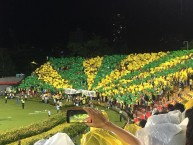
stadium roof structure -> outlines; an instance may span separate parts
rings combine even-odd
[[[0,85],[16,85],[20,83],[23,79],[25,77],[22,76],[20,77],[8,77],[0,78]]]

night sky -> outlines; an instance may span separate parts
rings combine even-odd
[[[129,48],[154,49],[152,48],[162,49],[162,47],[177,47],[181,46],[183,41],[187,40],[189,41],[193,39],[193,0],[0,0],[0,47],[14,48],[13,43],[23,44],[24,43],[29,43],[30,45],[48,49],[55,46],[58,43],[66,45],[68,41],[69,33],[79,28],[85,32],[90,33],[94,33],[103,37],[107,37],[110,41],[113,33],[112,26],[116,20],[115,18],[117,14],[121,15],[122,19],[121,23],[126,27],[124,36]]]

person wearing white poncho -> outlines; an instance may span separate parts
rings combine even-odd
[[[136,132],[136,136],[145,144],[143,145],[185,145],[186,139],[186,129],[188,122],[188,118],[184,118],[186,119],[182,120],[182,114],[180,111],[176,110],[174,111],[172,111],[166,114],[154,115],[149,118],[148,119],[145,128],[143,128],[139,130]]]

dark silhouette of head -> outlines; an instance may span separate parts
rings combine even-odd
[[[179,110],[181,113],[184,112],[185,108],[183,104],[179,103],[176,103],[174,106],[175,110]]]
[[[170,104],[168,104],[168,111],[173,111],[174,109],[174,105]]]
[[[139,126],[143,128],[144,128],[147,122],[147,121],[143,119],[143,120],[140,121]]]

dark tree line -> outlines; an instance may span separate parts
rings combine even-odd
[[[15,67],[11,58],[11,56],[8,50],[4,48],[0,48],[0,77],[4,77],[12,75],[15,73]]]

